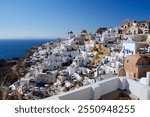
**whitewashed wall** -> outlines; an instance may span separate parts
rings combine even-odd
[[[101,96],[116,90],[118,89],[131,91],[131,93],[135,95],[141,100],[150,100],[150,86],[146,86],[139,83],[130,79],[125,78],[121,77],[122,78],[114,78],[102,81],[98,83],[92,84],[88,86],[83,87],[79,89],[65,93],[62,94],[57,96],[46,98],[46,100],[56,99],[56,100],[60,99],[61,100],[83,100],[96,99],[100,99]]]

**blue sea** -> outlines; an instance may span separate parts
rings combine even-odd
[[[19,58],[23,58],[25,54],[26,51],[32,48],[32,46],[43,44],[49,42],[53,42],[57,40],[55,39],[8,39],[10,40],[6,39],[0,39],[0,59],[9,59],[19,57]]]

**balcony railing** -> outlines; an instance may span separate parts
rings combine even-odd
[[[150,68],[150,65],[136,65],[137,68]]]

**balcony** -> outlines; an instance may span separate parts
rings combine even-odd
[[[137,68],[150,68],[150,64],[146,65],[136,65]]]

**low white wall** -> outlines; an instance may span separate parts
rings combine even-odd
[[[102,81],[98,83],[92,84],[88,86],[82,87],[76,90],[67,92],[59,95],[58,96],[54,96],[52,97],[46,98],[46,100],[51,99],[49,100],[53,99],[52,100],[54,99],[59,100],[57,99],[64,100],[88,100],[93,99],[95,100],[100,99],[100,95],[101,96],[108,93],[118,89],[119,87],[120,89],[121,83],[119,78],[112,78],[114,79],[110,79]]]
[[[150,87],[148,86],[143,85],[131,79],[124,78],[119,77],[121,78],[114,78],[102,81],[98,83],[92,84],[88,86],[82,87],[76,90],[67,92],[59,95],[47,98],[45,99],[48,100],[55,100],[53,99],[60,100],[88,100],[93,99],[95,100],[100,99],[101,96],[116,90],[118,89],[130,91],[130,92],[138,97],[139,97],[140,100],[150,100]]]
[[[93,86],[92,84],[93,94],[93,100],[97,100],[100,99],[100,86],[98,84],[94,84]]]
[[[92,89],[92,87],[85,87],[87,88],[82,88],[78,90],[73,91],[69,93],[63,94],[65,95],[60,95],[59,98],[61,100],[88,100],[93,99],[93,95],[94,93]]]
[[[125,79],[127,80],[126,85],[126,90],[130,91],[130,92],[138,97],[139,97],[140,100],[149,100],[150,98],[150,87],[148,86],[146,86],[142,84],[136,82],[136,81],[129,79]]]
[[[104,95],[105,94],[109,93],[116,90],[120,88],[120,85],[121,83],[119,78],[112,78],[114,79],[110,79],[102,81],[98,84],[99,86],[100,92],[100,96]]]

